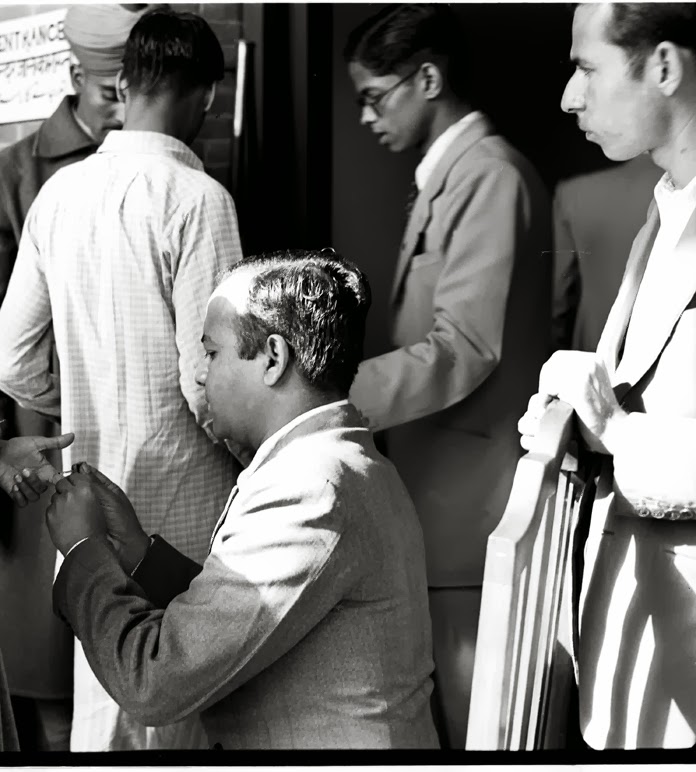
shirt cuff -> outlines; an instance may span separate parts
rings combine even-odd
[[[147,555],[147,549],[146,552],[141,559],[130,573],[130,576],[133,577]],[[150,539],[150,543],[148,549],[151,547],[154,541],[154,536],[150,536],[149,539]]]
[[[68,551],[65,556],[65,558],[79,545],[88,539],[92,537],[88,536],[80,540],[73,545],[72,546]]]

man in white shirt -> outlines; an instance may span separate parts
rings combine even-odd
[[[390,308],[393,351],[362,362],[349,396],[375,429],[387,429],[388,451],[413,497],[425,537],[436,668],[436,690],[444,720],[439,729],[443,746],[464,748],[487,537],[503,515],[519,453],[516,422],[533,390],[542,364],[550,349],[550,201],[538,176],[527,160],[498,135],[482,113],[474,110],[465,86],[467,76],[460,58],[465,46],[457,19],[446,6],[391,5],[365,21],[350,35],[345,55],[361,109],[361,120],[393,153],[416,147],[423,156],[414,176],[418,191],[405,232],[393,285]]]
[[[539,418],[551,398],[558,397],[573,405],[585,443],[597,454],[599,477],[593,501],[588,494],[581,511],[591,516],[588,527],[580,607],[576,608],[577,652],[581,728],[586,742],[594,748],[693,747],[696,739],[696,474],[696,200],[696,10],[695,4],[579,4],[574,15],[571,57],[577,69],[565,89],[561,107],[577,117],[580,129],[613,160],[625,160],[646,152],[665,173],[657,185],[647,222],[634,241],[623,280],[595,353],[557,352],[542,369],[538,390],[520,424],[523,446],[534,450]]]
[[[123,105],[117,98],[115,83],[130,30],[149,6],[142,4],[126,8],[115,3],[108,5],[90,4],[70,5],[64,18],[63,32],[77,63],[69,67],[74,95],[65,96],[53,114],[34,132],[0,152],[0,300],[2,304],[16,257],[20,238],[28,211],[43,184],[58,170],[93,154],[108,132],[123,127]],[[49,497],[1,518],[0,539],[4,559],[0,563],[0,595],[2,599],[3,623],[0,627],[0,641],[23,749],[27,751],[69,750],[73,681],[73,639],[52,612],[51,597],[56,552],[42,523]],[[56,432],[53,421],[0,396],[0,437],[41,435]],[[0,512],[10,508],[11,504],[0,492]],[[61,467],[60,453],[49,451],[52,463]]]
[[[0,314],[0,388],[21,404],[61,420],[63,430],[75,432],[76,442],[64,455],[68,466],[75,457],[97,464],[123,487],[138,508],[147,528],[160,532],[189,557],[200,560],[205,554],[216,508],[221,508],[235,481],[238,467],[223,445],[214,441],[202,389],[193,376],[203,351],[199,338],[207,302],[217,273],[242,257],[233,202],[226,190],[204,172],[202,163],[189,149],[213,100],[216,81],[223,78],[223,53],[207,22],[195,15],[155,9],[134,26],[126,45],[119,87],[125,98],[124,130],[110,133],[96,154],[55,174],[41,190],[27,218],[15,267]],[[75,695],[71,750],[106,750],[170,747],[193,742],[183,728],[149,730],[122,713],[99,685],[76,646]],[[50,374],[48,330],[53,327],[61,368],[60,383]]]
[[[124,493],[99,474],[83,468],[59,483],[46,517],[53,541],[66,557],[53,588],[56,609],[71,625],[103,684],[119,703],[147,724],[167,723],[200,712],[212,747],[228,749],[381,748],[437,748],[437,739],[430,711],[432,654],[422,533],[411,501],[393,465],[376,450],[371,433],[346,397],[360,360],[370,295],[365,277],[353,266],[330,254],[282,253],[237,264],[212,294],[202,332],[206,355],[196,377],[205,390],[216,434],[229,439],[253,458],[233,490],[210,539],[209,554],[202,566],[184,557],[158,536],[149,539]]]

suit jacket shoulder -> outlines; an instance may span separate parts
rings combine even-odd
[[[543,187],[539,175],[525,156],[508,142],[505,138],[497,133],[487,119],[479,118],[469,130],[465,130],[457,137],[443,157],[432,175],[435,180],[441,175],[448,186],[460,179],[472,175],[474,170],[485,170],[490,173],[505,172],[520,175],[528,183]]]

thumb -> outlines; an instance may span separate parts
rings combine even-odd
[[[101,472],[97,469],[92,467],[84,461],[80,466],[80,471],[94,477],[99,482],[111,491],[115,493],[121,493],[120,488]]]
[[[74,433],[66,433],[56,437],[50,437],[44,438],[42,442],[40,443],[43,449],[62,449],[68,447],[74,440]]]

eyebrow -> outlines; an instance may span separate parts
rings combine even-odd
[[[584,67],[582,66],[587,66],[590,64],[587,60],[582,57],[574,56],[569,58],[569,62],[575,66]]]

